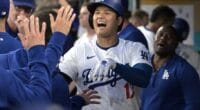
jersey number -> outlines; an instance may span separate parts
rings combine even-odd
[[[134,92],[132,87],[131,89],[131,87],[127,82],[124,86],[126,95],[126,98],[129,99],[133,98],[135,93]]]

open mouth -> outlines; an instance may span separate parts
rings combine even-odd
[[[98,20],[97,22],[97,26],[100,27],[106,27],[106,25],[105,21],[101,20]]]
[[[158,43],[157,46],[160,47],[164,47],[166,45],[163,43]]]
[[[98,23],[97,26],[100,27],[106,27],[106,24]]]

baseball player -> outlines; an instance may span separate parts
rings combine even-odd
[[[91,27],[89,23],[89,16],[90,14],[87,8],[87,5],[90,3],[88,2],[84,2],[81,6],[79,14],[80,14],[79,17],[80,26],[82,26],[82,28],[86,31],[80,34],[82,35],[78,36],[81,37],[75,42],[78,44],[81,42],[87,41],[90,40],[88,41],[95,39],[96,39],[96,35],[94,31]]]
[[[22,48],[22,46],[20,42],[21,41],[19,41],[15,39],[7,33],[5,31],[5,26],[4,26],[6,21],[7,15],[8,17],[9,7],[9,0],[2,0],[0,4],[0,27],[1,25],[0,32],[0,54],[7,53],[14,50],[21,48]]]
[[[133,110],[134,103],[129,100],[133,98],[132,86],[137,85],[135,86],[145,87],[148,85],[149,79],[151,75],[152,69],[149,60],[149,55],[148,51],[143,44],[126,40],[119,39],[117,33],[120,29],[122,25],[123,17],[123,7],[120,0],[102,0],[88,4],[88,10],[90,11],[92,19],[94,29],[97,35],[97,40],[93,40],[93,42],[86,42],[76,45],[69,50],[60,61],[59,66],[60,71],[69,76],[76,82],[78,91],[80,92],[85,89],[89,88],[92,89],[97,90],[101,97],[100,104],[86,106],[82,109],[87,110]]]
[[[51,84],[55,84],[55,79],[58,80],[54,77],[59,75],[53,75],[52,73],[55,69],[59,58],[62,53],[64,44],[66,39],[66,35],[69,33],[70,27],[75,17],[76,16],[72,15],[73,9],[68,6],[65,10],[65,8],[61,8],[58,12],[58,16],[54,22],[54,20],[52,14],[51,17],[51,23],[53,32],[54,32],[52,37],[46,48],[45,52],[45,56],[47,60],[50,74],[49,73],[49,78],[54,82]],[[9,53],[8,55],[4,56],[4,60],[1,55],[0,53],[0,58],[1,62],[0,64],[11,71],[22,83],[27,84],[29,83],[29,80],[31,76],[29,68],[27,68],[28,62],[27,60],[29,59],[27,54],[25,50],[24,49],[20,49],[20,50],[13,52]],[[83,105],[92,103],[94,102],[90,100],[94,98],[99,98],[99,96],[94,96],[97,92],[92,90],[87,90],[82,93],[76,96],[69,98],[69,95],[68,90],[65,94],[66,101],[64,105],[63,106],[68,110],[80,110]],[[94,95],[91,98],[90,95]],[[1,64],[4,63],[4,65]],[[9,62],[6,61],[8,60]]]
[[[148,24],[149,20],[149,15],[146,11],[142,10],[136,10],[132,15],[130,19],[130,21],[133,25],[137,27],[142,26],[146,26]]]
[[[33,75],[31,79],[29,84],[25,84],[20,81],[12,72],[1,67],[0,68],[1,73],[0,82],[0,108],[3,109],[7,109],[11,107],[28,103],[30,103],[37,99],[43,101],[48,101],[50,98],[50,92],[51,88],[50,84],[49,71],[44,52],[44,42],[45,24],[42,25],[42,29],[40,31],[36,21],[35,23],[36,18],[32,17],[32,19],[30,22],[30,29],[29,26],[29,22],[26,18],[25,23],[26,23],[25,28],[26,26],[25,35],[27,39],[21,39],[23,43],[27,45],[28,52],[29,58],[29,66],[31,74]],[[37,31],[34,29],[38,28],[38,30]]]
[[[138,28],[144,35],[147,41],[149,50],[151,55],[154,53],[154,40],[155,34],[159,28],[163,25],[172,25],[174,21],[176,15],[174,11],[169,7],[165,5],[160,5],[158,6],[153,10],[151,15],[150,17],[150,21],[147,26],[139,26]]]
[[[177,31],[178,35],[180,38],[180,42],[176,50],[176,53],[185,59],[196,69],[200,76],[200,65],[199,67],[200,63],[200,57],[199,53],[195,51],[192,47],[183,43],[188,37],[190,30],[189,24],[188,23],[185,19],[181,18],[176,18],[174,23],[173,25],[174,27]]]
[[[122,4],[124,8],[124,16],[123,16],[124,18],[122,30],[119,32],[119,38],[126,39],[124,40],[129,40],[135,42],[139,42],[146,46],[146,48],[148,48],[147,41],[143,34],[142,33],[142,32],[129,22],[129,19],[131,15],[131,13],[128,9],[128,0],[121,0]]]
[[[152,64],[154,69],[154,73],[153,73],[149,84],[148,87],[143,89],[143,91],[141,99],[141,109],[139,110],[199,110],[200,106],[200,88],[199,77],[196,71],[186,60],[175,54],[175,51],[177,47],[180,40],[176,31],[172,26],[166,25],[168,26],[162,26],[158,31],[156,35],[155,46],[155,53],[153,57],[152,58]]]
[[[19,30],[18,28],[21,26],[20,23],[23,19],[28,18],[31,16],[34,11],[36,7],[35,0],[14,0],[10,2],[9,14],[7,19],[6,28],[6,32],[8,32],[11,36],[17,38],[18,40],[18,36],[17,34]]]

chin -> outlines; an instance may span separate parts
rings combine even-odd
[[[169,52],[163,51],[155,51],[156,54],[163,57],[169,56],[168,55]]]

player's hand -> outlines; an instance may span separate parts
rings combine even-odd
[[[7,20],[8,24],[12,31],[16,31],[17,29],[17,27],[15,23],[16,19],[16,12],[15,7],[13,1],[14,0],[10,0],[10,5],[8,19]]]
[[[40,31],[39,20],[39,18],[32,15],[30,18],[30,20],[26,18],[22,23],[23,23],[23,31],[25,32],[22,32],[18,33],[18,35],[24,47],[28,49],[36,45],[45,45],[45,35],[46,27],[46,23],[43,23]]]
[[[110,70],[114,70],[116,68],[116,64],[117,64],[115,61],[110,58],[107,58],[103,60],[98,64],[97,65],[95,68],[93,73],[92,76],[93,80],[92,78],[93,81],[98,81],[105,80],[109,78],[109,74]]]
[[[86,105],[91,104],[100,104],[99,100],[98,102],[97,100],[101,98],[99,95],[97,95],[98,92],[94,90],[86,89],[88,90],[83,90],[83,93],[78,95],[82,97],[83,97],[85,101],[85,103]]]
[[[61,6],[66,7],[69,5],[68,1],[66,0],[60,0],[58,1]]]
[[[65,8],[63,7],[58,10],[56,19],[55,21],[53,16],[52,15],[51,13],[50,15],[51,26],[52,32],[60,32],[66,35],[68,35],[70,31],[72,24],[76,16],[77,15],[73,13],[73,7],[72,9],[70,5],[66,5],[68,6]]]

